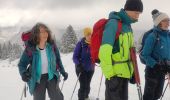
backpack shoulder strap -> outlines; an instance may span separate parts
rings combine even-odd
[[[57,62],[56,63],[56,70],[59,71],[61,66],[60,65],[59,60],[60,62],[58,55],[59,57],[58,53],[55,52],[58,52],[56,43],[54,43],[56,42],[52,43],[52,49],[53,51]]]
[[[122,30],[122,21],[119,19],[114,19],[118,21],[117,26],[116,35],[115,40],[117,40],[118,39],[120,34]],[[109,18],[108,20],[110,20]]]
[[[30,60],[30,65],[32,62],[33,56],[33,52],[37,49],[34,47],[27,46],[25,47],[26,51],[27,55],[28,55]]]
[[[54,52],[56,52],[57,46],[54,42],[52,45],[52,47]]]
[[[157,40],[155,40],[153,48],[155,48],[155,47],[160,40],[159,35],[157,32],[153,31],[154,34],[156,38],[155,39]]]
[[[55,55],[56,59],[58,59],[58,56],[56,52],[57,52],[57,47],[56,43],[53,43],[52,45],[52,49]]]
[[[158,33],[153,31],[156,37],[157,42],[160,38],[159,39],[159,34]]]
[[[32,65],[33,57],[33,53],[35,50],[35,48],[33,47],[26,46],[25,50],[27,51],[25,51],[29,58],[29,65],[27,69],[30,73],[32,70]]]
[[[81,57],[81,55],[83,46],[82,39],[80,42],[80,47],[79,54],[78,55],[80,59]]]
[[[119,37],[120,33],[122,30],[122,24],[121,20],[118,20],[118,27],[116,33],[116,41]]]

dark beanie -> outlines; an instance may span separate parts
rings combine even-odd
[[[136,11],[143,12],[143,4],[141,0],[127,0],[125,5],[124,8],[125,10],[130,11]]]

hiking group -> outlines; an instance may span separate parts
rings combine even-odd
[[[155,9],[151,12],[153,20],[153,28],[148,31],[144,33],[140,43],[141,47],[139,51],[139,57],[141,61],[145,66],[145,82],[144,93],[142,94],[140,83],[140,77],[138,72],[138,68],[133,33],[131,26],[131,24],[135,23],[139,20],[139,16],[143,11],[143,4],[141,0],[127,0],[123,8],[118,12],[112,11],[109,15],[108,19],[101,19],[94,24],[93,29],[89,27],[84,28],[83,32],[84,36],[81,40],[77,43],[73,53],[73,61],[75,64],[75,72],[77,76],[77,80],[76,85],[79,80],[80,86],[78,93],[78,100],[90,100],[89,96],[90,90],[90,86],[91,80],[95,71],[95,63],[99,63],[103,74],[105,77],[105,100],[128,100],[128,83],[137,84],[139,100],[156,100],[160,99],[162,95],[166,76],[169,77],[170,69],[170,33],[168,28],[170,19],[168,15]],[[45,24],[41,23],[37,23],[31,30],[28,34],[23,34],[22,38],[25,44],[25,49],[20,59],[18,64],[19,70],[22,80],[28,84],[30,94],[33,95],[33,100],[45,100],[46,96],[46,89],[47,89],[50,100],[64,100],[64,97],[59,87],[60,75],[64,76],[64,81],[68,79],[68,74],[65,70],[61,60],[59,51],[55,42],[51,36],[51,31]]]

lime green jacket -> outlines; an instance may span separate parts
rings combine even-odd
[[[100,47],[99,54],[100,63],[102,71],[106,78],[109,79],[114,76],[125,78],[129,78],[132,76],[134,69],[133,71],[133,66],[131,61],[130,60],[130,48],[133,47],[133,41],[134,43],[133,36],[133,35],[131,27],[131,23],[134,23],[135,21],[131,19],[123,9],[121,9],[120,12],[111,12],[109,16],[109,20],[105,26],[104,32],[103,34],[102,43]],[[118,20],[121,20],[122,22],[122,30],[117,40],[115,40],[116,34],[116,32],[118,28]],[[120,62],[122,63],[117,63]]]

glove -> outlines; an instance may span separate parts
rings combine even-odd
[[[157,65],[162,66],[166,66],[167,64],[166,60],[161,60],[163,61],[159,61],[157,64]]]
[[[132,76],[129,80],[129,81],[131,84],[135,84],[136,83],[135,78],[134,72]]]
[[[28,82],[31,78],[31,76],[30,72],[27,71],[22,74],[22,79],[24,82]]]
[[[98,58],[96,61],[95,59],[95,63],[96,63],[100,64],[100,60]]]
[[[166,62],[166,69],[169,74],[170,72],[170,61],[168,59]]]
[[[167,71],[166,65],[167,66],[165,61],[161,61],[155,65],[154,64],[154,68],[153,69],[159,72],[162,71],[160,72],[166,73]]]
[[[79,73],[84,71],[83,65],[82,64],[78,64],[77,66],[76,64],[76,71],[79,72]]]
[[[167,72],[170,73],[170,66],[167,67]]]
[[[64,72],[63,77],[64,77],[64,81],[68,79],[68,73],[66,72]]]

